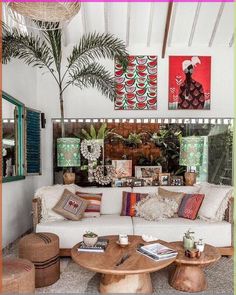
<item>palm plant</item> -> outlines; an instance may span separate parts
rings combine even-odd
[[[17,58],[29,65],[42,69],[46,69],[53,77],[58,86],[61,116],[62,137],[65,137],[64,114],[64,102],[63,95],[65,91],[69,86],[74,85],[81,89],[89,87],[96,87],[104,95],[113,101],[115,94],[114,79],[109,71],[102,65],[95,60],[102,58],[112,59],[117,58],[125,70],[127,63],[127,53],[124,42],[110,34],[91,33],[82,37],[78,44],[74,46],[71,53],[68,57],[65,72],[62,71],[62,47],[61,38],[62,34],[61,29],[42,31],[42,36],[23,33],[14,28],[10,28],[3,22],[2,39],[2,59],[5,64],[13,58]],[[36,22],[39,26],[43,24]]]

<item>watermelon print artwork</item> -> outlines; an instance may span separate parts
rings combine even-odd
[[[116,87],[115,110],[157,110],[157,56],[129,56],[129,61],[128,66],[125,72],[124,72],[120,63],[116,59],[115,64],[115,77]]]

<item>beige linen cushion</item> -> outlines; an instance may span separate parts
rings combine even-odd
[[[207,221],[222,221],[224,218],[225,211],[227,208],[230,197],[232,197],[233,192],[233,188],[230,186],[217,185],[206,183],[204,183],[200,189],[199,193],[201,194],[205,194],[205,197],[198,213],[199,218],[200,218]]]
[[[78,221],[79,220],[83,217],[84,212],[88,204],[88,201],[81,198],[70,192],[69,190],[65,189],[61,198],[58,202],[53,209],[55,212],[70,220]]]
[[[136,212],[136,216],[141,217],[147,220],[154,221],[155,221],[167,218],[173,217],[175,212],[177,212],[178,208],[178,205],[176,201],[172,199],[173,200],[169,199],[162,200],[158,198],[152,197],[147,197],[136,204],[135,208]]]
[[[176,192],[167,190],[162,188],[158,188],[158,198],[162,199],[160,200],[165,200],[174,201],[176,202],[178,206],[175,212],[176,214],[178,211],[178,209],[184,196],[184,193],[182,192]]]
[[[65,189],[66,189],[73,193],[74,193],[81,188],[74,184],[69,184],[71,185],[59,185],[47,186],[39,188],[36,192],[34,197],[36,198],[40,198],[41,199],[42,207],[41,213],[42,217],[40,221],[40,223],[50,222],[51,221],[63,220],[66,219],[62,216],[53,211],[53,208],[57,203],[60,199]]]

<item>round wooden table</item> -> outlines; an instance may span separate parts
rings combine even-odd
[[[182,242],[172,242],[174,243],[169,243],[170,247],[174,248],[178,251],[178,255],[175,261],[176,267],[173,273],[170,277],[170,285],[174,288],[180,291],[187,292],[199,292],[203,291],[207,289],[207,283],[203,268],[212,264],[219,260],[221,257],[218,250],[214,247],[206,244],[205,247],[203,254],[202,252],[200,258],[189,258],[185,256],[183,244]]]
[[[104,253],[98,253],[78,252],[77,248],[79,244],[75,245],[72,249],[71,255],[73,260],[79,265],[85,268],[102,274],[100,285],[100,293],[151,293],[153,289],[151,280],[150,273],[160,270],[175,261],[175,258],[162,261],[155,261],[137,252],[136,249],[140,243],[146,244],[140,236],[129,236],[130,245],[124,248],[120,247],[116,242],[118,240],[118,236],[106,236],[109,240],[108,247]],[[118,266],[116,265],[126,253],[130,256],[124,262]],[[168,246],[170,245],[168,243],[161,241],[156,241]]]

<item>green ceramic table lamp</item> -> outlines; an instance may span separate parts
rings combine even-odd
[[[196,182],[196,177],[197,175],[196,171],[196,167],[202,165],[203,158],[204,138],[197,136],[192,136],[188,137],[183,137],[181,142],[180,149],[180,155],[179,164],[183,166],[187,166],[187,171],[185,174],[185,185],[191,186],[195,184]]]
[[[58,138],[57,141],[57,166],[59,167],[63,167],[70,168],[63,175],[64,183],[66,184],[70,184],[75,182],[75,173],[72,172],[72,167],[79,167],[80,165],[80,139],[78,138]]]

